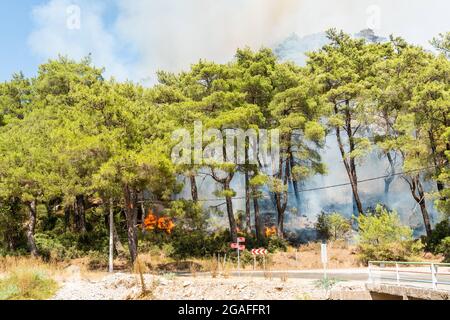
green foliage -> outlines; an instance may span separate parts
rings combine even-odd
[[[24,220],[24,216],[20,206],[17,203],[7,204],[0,203],[0,248],[6,253],[10,254],[14,251],[26,247],[23,231],[22,222]]]
[[[450,32],[445,32],[447,33],[441,33],[438,37],[432,38],[434,39],[430,42],[433,46],[444,54],[449,58],[450,58]]]
[[[83,255],[83,251],[77,248],[77,244],[76,240],[73,242],[67,239],[68,238],[63,236],[55,237],[50,236],[52,235],[41,233],[36,233],[35,238],[36,244],[40,253],[44,259],[48,260],[59,261],[68,260],[72,259],[77,258]],[[73,239],[72,237],[69,238]]]
[[[229,249],[230,237],[229,232],[215,233],[213,234],[202,231],[195,230],[187,232],[182,230],[176,229],[170,244],[173,246],[173,251],[172,256],[177,259],[185,259],[189,257],[211,257],[219,252],[226,253]]]
[[[29,79],[22,74],[15,74],[10,81],[0,84],[0,234],[1,253],[21,252],[27,248],[24,232],[29,225],[28,207],[31,202],[38,204],[35,241],[39,250],[45,259],[61,260],[89,253],[103,255],[107,252],[107,229],[104,218],[110,198],[115,208],[126,214],[116,221],[119,237],[127,230],[137,231],[137,198],[145,194],[161,205],[164,215],[174,218],[176,228],[173,234],[154,233],[139,234],[139,239],[169,246],[167,253],[178,258],[210,256],[218,252],[227,252],[230,234],[234,234],[236,230],[214,232],[208,229],[207,209],[200,202],[172,199],[182,188],[180,176],[197,178],[206,171],[217,183],[210,193],[223,199],[237,196],[232,187],[237,172],[245,173],[249,179],[250,197],[257,201],[262,198],[264,187],[276,195],[278,217],[285,215],[289,195],[288,183],[301,183],[313,175],[327,173],[319,152],[329,131],[342,134],[341,153],[347,168],[355,168],[355,161],[363,161],[375,143],[384,155],[401,155],[404,171],[436,166],[424,175],[405,176],[416,202],[426,201],[420,194],[421,180],[434,181],[438,187],[437,206],[445,215],[449,212],[449,132],[450,63],[448,59],[448,33],[433,40],[433,45],[444,54],[436,55],[397,38],[385,43],[367,43],[336,30],[328,30],[330,43],[310,54],[306,68],[280,62],[270,49],[238,49],[234,61],[222,64],[201,60],[186,71],[176,74],[162,71],[158,73],[158,84],[149,89],[130,82],[124,83],[104,79],[103,70],[92,66],[89,58],[76,62],[63,56],[40,66],[36,77]],[[205,128],[280,129],[281,157],[285,167],[271,176],[260,173],[259,165],[208,162],[176,166],[171,162],[172,131],[182,128],[193,134],[193,122],[201,119]],[[407,258],[418,250],[409,229],[400,225],[397,216],[378,208],[375,215],[360,218],[361,238],[360,247],[365,259]],[[323,238],[339,239],[350,231],[350,223],[338,214],[319,216],[317,228]],[[439,251],[448,235],[439,224],[428,245],[431,251]],[[274,236],[265,243],[270,251],[285,250],[286,242]],[[86,220],[86,230],[76,230],[71,225],[81,217]],[[228,200],[229,221],[232,229],[236,210]],[[377,137],[372,140],[365,135],[376,127]],[[358,180],[355,169],[351,173]]]
[[[337,283],[341,282],[340,280],[332,278],[327,278],[329,277],[318,280],[317,279],[314,283],[316,288],[321,289],[327,291],[331,290]]]
[[[351,221],[344,218],[341,214],[337,213],[327,214],[322,212],[318,217],[315,227],[318,233],[320,238],[324,240],[332,240],[334,241],[344,239],[346,238],[351,230]]]
[[[443,254],[444,256],[445,262],[450,262],[450,237],[443,238],[437,249],[438,252]]]
[[[439,251],[439,247],[441,243],[446,237],[450,237],[450,223],[449,219],[444,219],[444,220],[437,224],[436,225],[430,237],[426,239],[426,250],[427,250],[433,253],[442,253]]]
[[[361,215],[358,219],[359,228],[358,247],[361,261],[367,262],[371,260],[384,261],[409,261],[419,254],[423,247],[422,243],[413,239],[413,232],[411,228],[402,224],[398,215],[395,211],[389,212],[381,206],[377,206],[375,214],[367,215]]]
[[[285,252],[286,252],[288,247],[288,243],[286,240],[276,236],[274,236],[267,239],[267,250],[271,253],[280,252],[278,251]]]

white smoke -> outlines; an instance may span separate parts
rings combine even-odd
[[[33,10],[35,29],[30,36],[29,43],[33,51],[42,58],[54,57],[61,53],[76,58],[92,53],[95,64],[106,67],[108,73],[121,79],[128,78],[139,81],[147,79],[149,84],[154,83],[156,69],[179,71],[202,58],[222,62],[231,60],[237,48],[247,46],[257,49],[263,46],[272,46],[293,32],[302,36],[323,31],[332,26],[352,34],[368,27],[379,27],[376,34],[385,35],[393,34],[405,37],[409,41],[427,46],[430,39],[439,33],[450,30],[448,15],[450,11],[450,2],[446,0],[342,0],[338,1],[320,0],[171,0],[111,0],[106,2],[81,0],[51,0]],[[80,6],[81,30],[71,30],[67,28],[67,8],[72,5]],[[114,20],[110,25],[105,22],[105,12],[106,6],[115,6],[117,10]]]

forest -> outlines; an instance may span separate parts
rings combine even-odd
[[[248,240],[248,248],[266,247],[271,251],[284,248],[292,242],[285,228],[285,222],[293,213],[287,209],[289,201],[303,201],[298,197],[303,182],[315,176],[327,174],[331,163],[324,162],[320,152],[330,134],[336,141],[349,184],[353,201],[353,212],[323,213],[317,220],[318,239],[336,238],[352,229],[364,243],[368,258],[406,259],[410,251],[423,250],[442,254],[450,260],[450,32],[430,40],[436,50],[430,51],[393,36],[382,42],[355,38],[341,31],[331,29],[326,32],[329,42],[319,50],[308,53],[305,66],[280,61],[270,49],[238,49],[233,60],[223,64],[202,60],[180,73],[158,71],[158,84],[149,87],[105,78],[104,70],[92,65],[90,57],[78,62],[62,56],[41,65],[35,77],[27,78],[21,73],[14,74],[11,80],[0,84],[0,256],[21,255],[60,260],[98,254],[107,256],[109,230],[112,225],[116,253],[126,256],[133,265],[140,253],[152,246],[162,248],[178,259],[212,256],[218,252],[229,252],[229,243],[244,235]],[[278,129],[280,133],[280,164],[276,173],[268,174],[260,164],[210,163],[175,164],[171,158],[173,147],[179,142],[173,139],[173,131],[182,128],[193,134],[195,121],[201,121],[204,128],[233,129]],[[360,197],[360,173],[357,166],[375,148],[392,167],[384,178],[387,193],[394,177],[399,177],[420,211],[424,234],[420,239],[413,238],[411,229],[399,223],[395,206],[381,202],[374,209]],[[200,194],[199,185],[205,177],[213,180],[209,194]],[[271,217],[260,211],[264,197],[272,202]],[[429,210],[430,204],[439,214],[439,223],[432,223]],[[238,176],[243,178],[242,192],[237,192],[232,185]],[[237,210],[235,201],[241,197],[245,204],[244,210]],[[225,223],[211,224],[211,216],[219,216]],[[210,207],[205,199],[213,198],[221,204]],[[393,227],[386,231],[387,243],[377,231]],[[404,243],[405,247],[394,249],[391,243]],[[180,197],[181,191],[187,189],[190,197]],[[393,158],[400,159],[400,169],[394,165]],[[348,222],[341,214],[353,217]]]

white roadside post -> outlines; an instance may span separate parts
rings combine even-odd
[[[326,243],[322,243],[321,246],[321,259],[324,269],[324,280],[327,280],[327,264],[328,260],[327,255],[327,245]]]
[[[267,250],[263,248],[258,248],[260,249],[252,249],[251,252],[252,256],[253,254],[254,262],[254,270],[256,270],[256,256],[258,255],[262,255],[263,257],[263,267],[265,272],[265,255],[269,254]]]
[[[114,268],[113,266],[113,262],[114,256],[113,258],[114,250],[114,218],[113,201],[111,198],[109,206],[110,207],[109,224],[109,272],[112,273]]]
[[[239,249],[240,244],[239,237],[237,240],[237,250],[238,266],[238,277],[240,277],[240,247]]]
[[[245,243],[246,239],[242,237],[238,237],[236,243],[231,243],[231,248],[237,250],[238,266],[238,275],[240,278],[240,251],[243,250],[241,251],[245,250],[245,245],[240,245],[240,243]]]
[[[437,272],[435,264],[432,263],[431,266],[432,283],[433,290],[437,290],[437,281],[436,270]]]
[[[399,265],[400,264],[396,263],[396,276],[397,284],[399,287],[400,283],[400,278]]]

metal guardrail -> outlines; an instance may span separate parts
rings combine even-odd
[[[433,290],[437,290],[439,285],[446,285],[450,286],[450,263],[413,262],[383,261],[369,261],[368,266],[369,282],[373,283],[376,282],[382,282],[382,280],[389,280],[394,281],[397,285],[401,285],[403,283],[427,283],[431,284]],[[440,271],[439,266],[448,269],[447,271]],[[443,277],[447,277],[447,281],[444,281]],[[405,267],[409,265],[409,269]],[[395,278],[391,275],[394,274]]]

